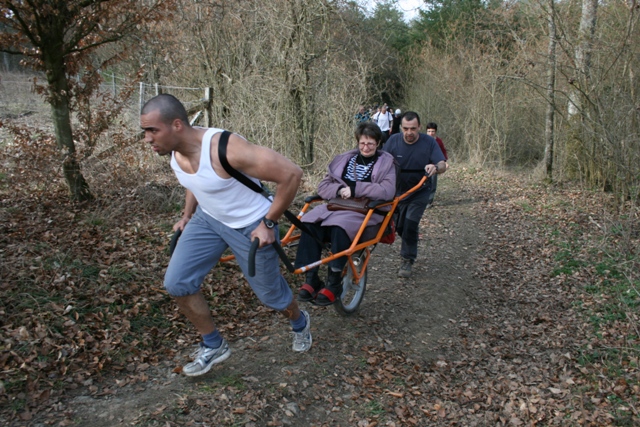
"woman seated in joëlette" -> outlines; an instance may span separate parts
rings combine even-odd
[[[380,128],[373,122],[362,122],[356,129],[355,136],[358,144],[357,148],[335,157],[328,167],[328,172],[318,186],[318,195],[327,200],[337,197],[344,199],[366,197],[372,200],[392,200],[396,189],[396,171],[394,157],[386,152],[379,150],[382,134]],[[349,248],[363,222],[365,215],[350,210],[329,211],[326,204],[321,204],[301,218],[311,235],[303,232],[300,239],[295,264],[297,268],[313,263],[321,258],[322,247],[320,242],[331,241],[331,253],[337,253]],[[342,272],[347,261],[346,256],[328,262],[328,274],[325,288],[318,275],[318,267],[307,272],[305,283],[299,290],[298,300],[310,302],[324,306],[333,304],[342,292]],[[379,225],[383,220],[382,215],[373,212],[367,226]]]

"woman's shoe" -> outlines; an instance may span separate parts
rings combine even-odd
[[[334,304],[337,300],[341,294],[342,290],[336,294],[327,288],[324,288],[319,291],[317,296],[315,300],[313,301],[315,305],[320,306],[328,306]]]
[[[307,273],[306,283],[301,286],[298,293],[297,300],[303,302],[312,302],[316,297],[318,292],[325,284],[320,280],[316,269]]]
[[[329,273],[327,286],[319,291],[318,290],[317,296],[314,301],[315,305],[322,306],[328,306],[333,304],[340,298],[343,289],[342,284],[342,272],[336,272],[330,271]]]
[[[317,294],[317,290],[312,286],[306,283],[300,287],[297,298],[297,300],[303,302],[308,302],[312,301],[316,298]]]

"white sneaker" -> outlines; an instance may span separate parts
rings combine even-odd
[[[310,332],[310,317],[307,311],[301,310],[301,314],[305,316],[306,322],[306,326],[302,331],[298,332],[293,332],[293,350],[297,352],[304,352],[308,351],[311,347],[312,343],[312,336]]]
[[[221,362],[227,359],[231,354],[228,344],[224,338],[219,348],[210,348],[201,343],[198,349],[191,355],[195,360],[183,367],[183,373],[187,376],[198,376],[207,373],[213,365]]]

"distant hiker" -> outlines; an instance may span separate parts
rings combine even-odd
[[[442,140],[439,136],[436,135],[437,131],[437,123],[431,122],[426,124],[426,134],[430,136],[435,139],[439,146],[445,158],[445,162],[449,161],[448,160],[448,155]],[[426,208],[428,209],[432,207],[437,187],[437,174],[432,176],[431,181],[431,188],[430,190]],[[448,163],[446,163],[446,167],[448,170]]]
[[[391,136],[383,149],[394,156],[401,169],[397,194],[403,194],[416,185],[425,174],[430,177],[446,172],[446,165],[444,156],[435,139],[420,132],[420,120],[417,113],[410,111],[402,115],[401,128],[401,133]],[[418,190],[410,196],[400,201],[395,211],[397,232],[402,239],[400,254],[402,259],[402,263],[397,276],[404,278],[410,277],[413,264],[417,257],[419,230],[419,224],[426,207],[430,189],[429,180],[423,188]]]
[[[355,114],[354,119],[355,126],[357,126],[361,123],[370,121],[371,120],[369,112],[367,111],[363,105],[359,105],[358,112]]]
[[[391,114],[387,109],[387,104],[383,104],[379,111],[373,115],[372,120],[379,126],[382,133],[383,138],[380,145],[384,145],[390,135],[391,125],[393,121],[393,118]]]
[[[396,109],[394,114],[393,117],[393,121],[390,134],[391,135],[395,134],[400,132],[400,128],[402,115],[400,109]]]
[[[241,136],[233,134],[229,137],[227,156],[230,165],[253,179],[275,182],[276,193],[272,203],[230,176],[219,162],[218,145],[223,129],[191,127],[183,104],[171,95],[161,94],[148,101],[141,111],[140,124],[145,134],[145,140],[158,155],[171,155],[171,166],[181,184],[187,189],[183,216],[173,227],[174,231],[182,230],[182,235],[169,262],[164,281],[165,288],[175,299],[179,309],[203,336],[199,348],[194,354],[194,361],[184,366],[183,373],[188,376],[202,375],[210,370],[213,365],[227,359],[230,354],[229,346],[217,329],[201,289],[204,278],[217,263],[224,250],[230,248],[256,296],[267,306],[282,313],[291,323],[293,331],[293,351],[306,352],[312,345],[309,314],[300,310],[288,284],[280,272],[278,256],[272,244],[278,236],[277,221],[295,197],[302,175],[301,169],[283,156],[270,149],[249,143]],[[251,242],[259,237],[261,247],[256,256],[256,275],[248,278],[248,254]]]

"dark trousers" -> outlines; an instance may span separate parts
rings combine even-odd
[[[295,267],[298,268],[312,263],[321,259],[322,249],[320,242],[331,242],[331,249],[332,253],[337,253],[349,248],[351,244],[351,240],[345,231],[341,228],[337,226],[323,226],[318,223],[304,223],[311,235],[304,232],[301,235],[295,261]],[[347,261],[347,257],[341,257],[331,261],[328,264],[331,269],[335,271],[342,271]]]
[[[382,131],[382,137],[381,139],[379,148],[382,148],[388,139],[390,135],[389,134],[389,130],[385,131]]]
[[[400,256],[413,262],[417,257],[419,233],[419,224],[427,205],[429,194],[429,188],[427,187],[420,190],[415,194],[399,203],[394,214],[395,218],[397,233],[402,240]]]
[[[430,189],[427,204],[431,204],[433,203],[437,187],[437,182],[438,176],[439,175],[435,174],[429,179],[430,183]]]

